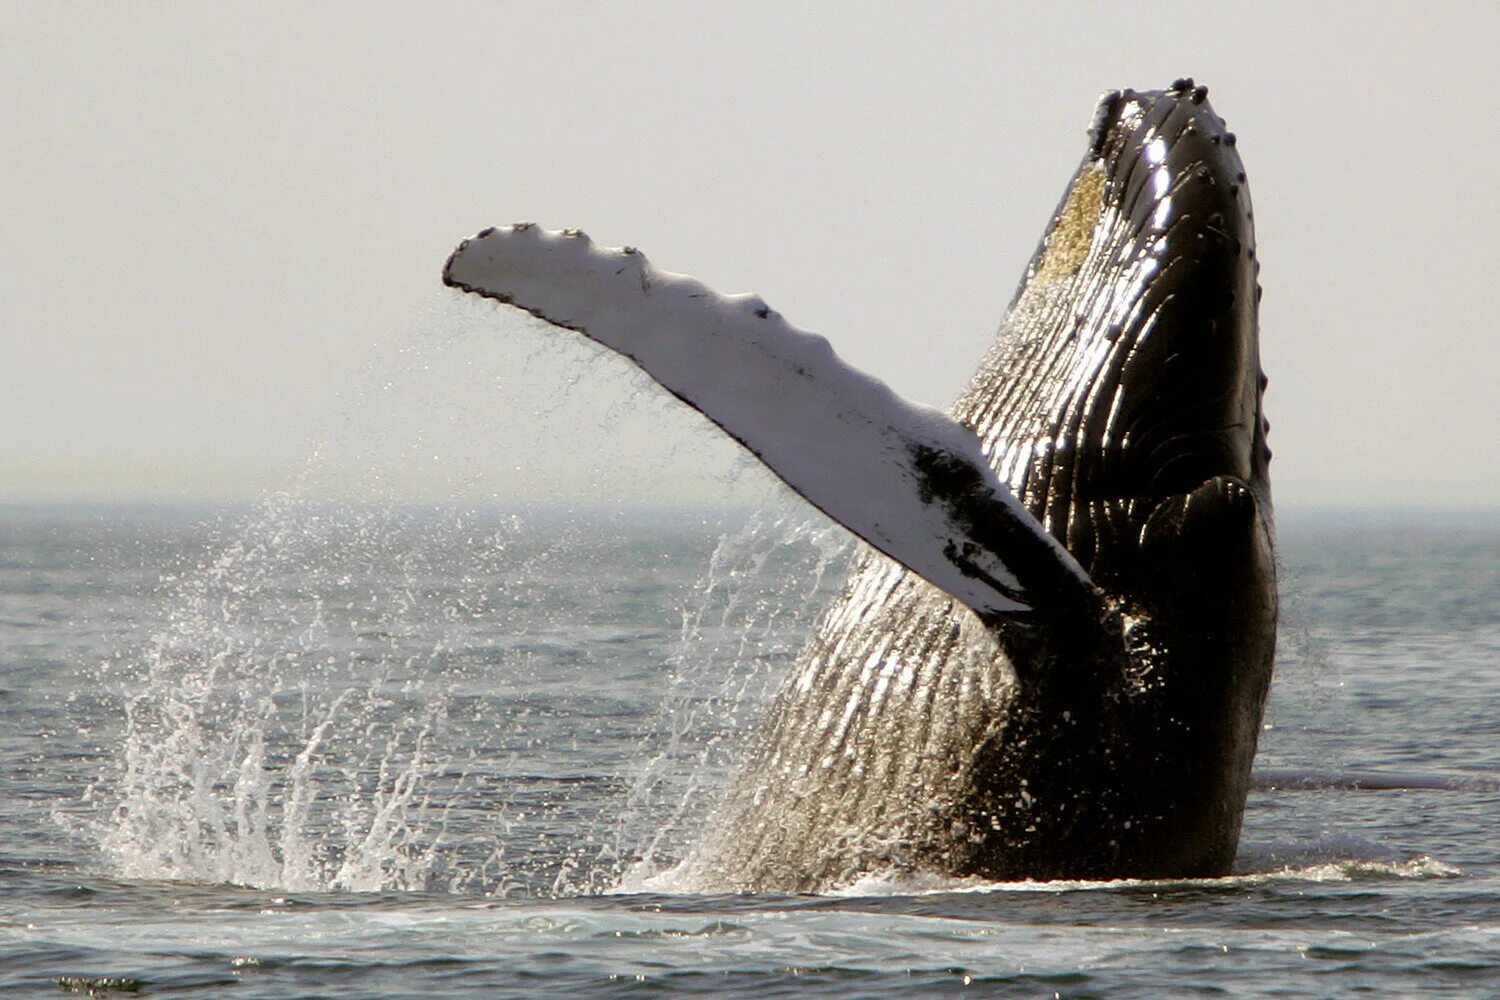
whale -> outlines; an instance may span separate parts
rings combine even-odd
[[[616,350],[742,445],[794,491],[863,541],[847,578],[749,740],[738,770],[676,874],[701,891],[795,893],[827,891],[870,875],[931,873],[1005,880],[1213,877],[1233,866],[1274,659],[1277,612],[1274,531],[1258,320],[1260,293],[1251,200],[1235,136],[1190,78],[1159,90],[1106,92],[1090,121],[1086,152],[1046,225],[993,344],[950,411],[915,405],[841,360],[827,339],[796,328],[756,295],[721,295],[692,278],[658,269],[634,248],[599,247],[577,230],[548,231],[527,222],[485,230],[458,245],[443,270],[447,285],[519,309]]]

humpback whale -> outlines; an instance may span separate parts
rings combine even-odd
[[[693,279],[658,270],[633,248],[599,248],[577,231],[547,232],[529,223],[484,231],[459,245],[443,271],[447,285],[509,304],[617,350],[751,451],[790,487],[868,543],[779,693],[682,873],[704,891],[812,892],[888,870],[1027,879],[1214,876],[1233,863],[1271,671],[1277,618],[1272,516],[1257,321],[1259,295],[1251,203],[1234,137],[1190,79],[1161,90],[1109,92],[1098,102],[1085,155],[1044,231],[994,344],[948,415],[903,401],[880,382],[843,364],[825,339],[796,329],[756,296],[720,296]]]

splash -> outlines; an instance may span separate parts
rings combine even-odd
[[[567,895],[610,887],[627,865],[669,863],[736,752],[736,735],[792,655],[846,544],[843,532],[783,514],[782,493],[746,458],[596,350],[513,327],[500,336],[466,304],[442,309],[373,372],[290,486],[244,516],[222,520],[165,575],[150,603],[164,612],[102,666],[100,682],[122,705],[123,732],[78,821],[113,875],[295,890],[436,890],[493,895]],[[671,485],[684,474],[701,475],[722,496],[759,496],[763,512],[723,540],[695,590],[692,581],[722,517],[685,532],[679,512],[661,532],[643,528],[621,479]],[[645,425],[664,443],[651,460],[672,474],[605,460]]]
[[[171,610],[144,648],[127,652],[105,667],[105,680],[123,693],[126,721],[117,771],[105,781],[114,805],[97,827],[103,852],[120,875],[292,889],[414,889],[463,883],[464,872],[442,871],[448,812],[469,781],[448,737],[451,704],[465,674],[458,624],[485,610],[481,580],[508,548],[509,525],[475,524],[456,514],[416,517],[388,507],[369,509],[322,505],[281,494],[238,525],[206,565],[164,582]],[[469,565],[454,573],[454,558],[461,547]]]
[[[677,891],[671,872],[693,842],[739,761],[746,737],[800,652],[814,620],[841,583],[855,544],[850,533],[811,512],[778,489],[738,529],[721,536],[684,612],[680,633],[669,658],[665,692],[652,725],[658,747],[639,767],[608,841],[615,846],[605,879],[583,888],[616,892]]]

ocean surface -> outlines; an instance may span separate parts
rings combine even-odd
[[[1217,880],[1049,884],[877,876],[826,897],[701,896],[672,880],[671,865],[697,834],[743,740],[839,578],[850,547],[839,532],[797,515],[614,511],[607,515],[320,505],[281,495],[249,510],[0,508],[0,994],[8,996],[312,997],[757,996],[832,997],[1479,996],[1500,992],[1500,520],[1449,516],[1286,515],[1281,530],[1283,625],[1278,667],[1235,875]]]

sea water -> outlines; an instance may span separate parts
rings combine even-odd
[[[1500,713],[1500,523],[1428,514],[1366,519],[1334,514],[1282,517],[1282,643],[1236,875],[1209,880],[994,884],[975,879],[874,877],[824,897],[701,896],[671,882],[670,867],[700,829],[744,739],[838,581],[851,543],[811,514],[615,510],[601,517],[551,511],[322,504],[279,495],[250,510],[8,509],[0,513],[0,989],[8,996],[484,997],[513,996],[1177,996],[1486,995],[1500,990]],[[1402,789],[1360,790],[1357,774],[1395,776]]]

